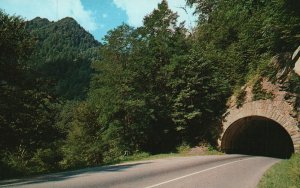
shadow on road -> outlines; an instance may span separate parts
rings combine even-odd
[[[138,162],[136,163],[124,164],[99,167],[87,168],[79,170],[64,172],[51,174],[40,176],[28,178],[20,179],[16,179],[0,181],[0,187],[19,186],[29,184],[40,183],[54,181],[60,181],[68,179],[75,178],[81,176],[88,176],[96,173],[100,173],[115,172],[122,171],[129,168],[140,165],[152,163],[150,162]]]

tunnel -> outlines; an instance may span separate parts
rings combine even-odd
[[[266,156],[280,158],[290,158],[294,152],[294,148],[292,140],[290,136],[286,130],[278,123],[273,120],[264,117],[258,116],[250,116],[238,120],[231,124],[227,129],[224,134],[222,138],[221,147],[222,151],[228,154],[241,154],[262,156]]]

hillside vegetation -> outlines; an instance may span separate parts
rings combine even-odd
[[[296,0],[187,0],[188,5],[196,5],[199,16],[198,25],[192,32],[184,28],[184,24],[177,21],[178,15],[169,9],[167,2],[163,0],[153,12],[144,18],[144,25],[136,29],[124,24],[108,32],[102,45],[96,41],[71,18],[66,18],[54,23],[40,17],[26,23],[19,17],[8,15],[1,10],[0,15],[0,164],[0,177],[5,178],[14,176],[27,175],[82,167],[100,165],[117,161],[126,155],[136,155],[146,152],[152,154],[170,152],[176,152],[180,145],[195,146],[202,142],[215,146],[221,130],[220,121],[225,110],[228,97],[251,79],[273,74],[274,69],[269,62],[273,55],[294,51],[300,43],[300,2]],[[293,76],[290,83],[291,92],[299,93],[299,77]]]
[[[91,61],[97,58],[97,49],[100,45],[100,43],[94,39],[92,35],[86,31],[72,18],[67,17],[56,22],[51,22],[46,19],[43,19],[38,17],[30,21],[26,22],[26,30],[30,32],[36,43],[35,44],[32,59],[32,66],[39,75],[44,81],[50,83],[46,87],[57,97],[71,100],[78,99],[83,99],[86,95],[92,71],[90,67]]]

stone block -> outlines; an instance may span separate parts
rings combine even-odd
[[[296,130],[291,129],[293,130],[289,130],[289,133],[291,136],[299,134],[298,133],[298,131]]]
[[[277,120],[278,123],[282,125],[283,124],[285,123],[286,119],[285,115],[280,114]]]
[[[296,134],[291,136],[292,140],[297,139],[299,138],[300,140],[300,134]]]
[[[297,145],[294,145],[295,152],[298,153],[300,152],[300,144],[295,144]]]
[[[293,143],[299,143],[300,145],[300,137],[292,139],[293,141]]]
[[[279,115],[275,112],[277,111],[273,111],[271,117],[271,119],[277,121],[277,117]]]

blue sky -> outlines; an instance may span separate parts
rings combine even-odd
[[[137,27],[142,25],[143,17],[152,12],[153,9],[157,7],[157,4],[162,0],[0,0],[0,8],[9,14],[19,15],[28,20],[32,19],[38,16],[43,18],[47,18],[51,21],[56,21],[68,16],[73,18],[83,27],[88,31],[93,34],[96,39],[100,41],[107,32],[109,30],[114,28],[122,23],[126,23],[132,26]],[[194,10],[185,6],[185,0],[167,0],[171,9],[179,14],[179,21],[185,21],[187,29],[195,26],[196,17],[192,14]],[[185,11],[182,7],[183,7],[187,10]]]

